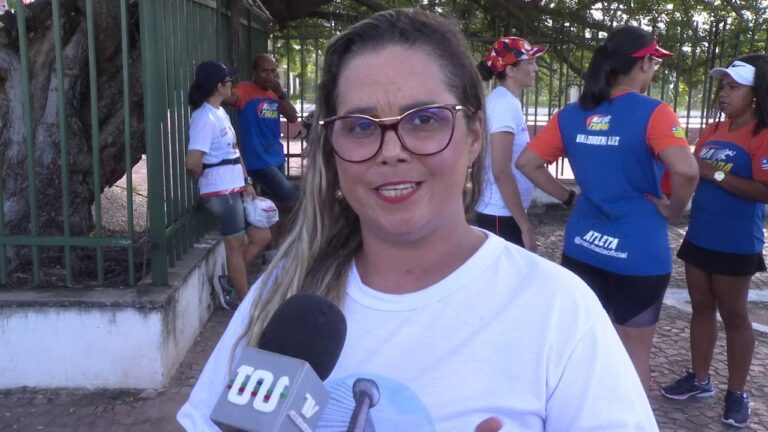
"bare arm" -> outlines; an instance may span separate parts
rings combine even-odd
[[[290,123],[295,123],[298,119],[298,115],[297,111],[288,98],[287,94],[283,89],[281,83],[276,79],[269,79],[266,83],[267,87],[277,95],[278,99],[278,112]]]
[[[525,149],[516,162],[516,167],[538,188],[549,195],[562,202],[566,202],[569,198],[572,192],[558,181],[549,171],[546,167],[547,161],[529,150]]]
[[[283,97],[278,99],[278,105],[279,113],[290,123],[295,123],[298,119],[298,114],[296,109],[287,97],[287,95],[283,94]]]
[[[665,164],[670,174],[671,195],[669,201],[669,205],[665,215],[664,209],[660,206],[660,210],[668,219],[676,219],[680,217],[694,192],[698,183],[699,171],[695,158],[687,147],[677,146],[666,148],[659,153],[659,157]]]
[[[198,150],[189,150],[186,155],[185,162],[185,166],[186,170],[196,178],[199,178],[203,171],[202,160],[206,153]]]
[[[252,197],[256,197],[257,195],[254,187],[253,186],[252,181],[244,164],[242,157],[240,159],[240,163],[244,178],[246,182],[243,192],[245,196]],[[237,148],[240,148],[239,143]],[[240,149],[240,150],[242,154],[242,150]]]
[[[492,173],[505,205],[520,228],[526,250],[536,251],[536,243],[532,225],[523,206],[515,176],[512,171],[513,148],[515,135],[510,132],[498,132],[490,135],[490,144]]]
[[[768,182],[747,179],[730,174],[726,174],[723,180],[716,183],[721,187],[737,196],[749,200],[764,203],[768,203]],[[716,170],[713,166],[696,156],[700,172],[700,177],[705,179],[714,180],[714,174]]]

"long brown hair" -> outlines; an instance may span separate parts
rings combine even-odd
[[[261,279],[258,296],[252,307],[246,331],[240,336],[255,346],[265,325],[278,306],[290,296],[300,292],[319,294],[341,306],[344,297],[347,275],[353,258],[362,246],[359,218],[351,207],[343,201],[336,200],[335,195],[340,186],[333,151],[317,121],[336,115],[338,79],[345,65],[356,55],[395,45],[423,50],[441,65],[442,76],[438,76],[461,104],[475,115],[467,116],[467,122],[477,121],[483,110],[483,96],[482,85],[465,39],[452,22],[438,16],[413,9],[397,9],[378,13],[354,25],[331,41],[326,51],[321,80],[318,89],[318,100],[308,144],[308,168],[304,177],[301,198],[291,223],[293,227]],[[484,142],[480,154],[473,163],[471,173],[472,188],[464,194],[465,211],[470,212],[479,197],[483,174]]]

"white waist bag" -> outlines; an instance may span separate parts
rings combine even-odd
[[[252,225],[261,228],[267,228],[276,223],[279,219],[278,211],[275,205],[271,200],[261,197],[245,197],[243,200],[247,221]]]

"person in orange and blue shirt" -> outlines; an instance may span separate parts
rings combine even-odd
[[[241,141],[241,150],[246,168],[250,177],[261,186],[263,194],[274,201],[281,210],[289,210],[296,202],[298,198],[297,192],[284,175],[285,154],[280,138],[280,115],[284,116],[290,124],[298,120],[297,111],[288,99],[287,94],[282,88],[278,78],[276,61],[266,54],[260,54],[252,61],[253,81],[240,81],[233,91],[233,95],[224,102],[237,107]]]
[[[677,255],[685,263],[686,279],[692,307],[691,330],[692,370],[670,385],[663,387],[662,393],[669,398],[707,397],[714,395],[714,385],[709,374],[718,333],[716,315],[719,310],[724,325],[727,342],[728,378],[722,422],[743,428],[749,424],[750,400],[745,390],[755,344],[755,339],[747,308],[748,291],[753,274],[767,270],[763,255],[764,237],[764,208],[768,200],[768,54],[752,54],[737,59],[727,68],[715,68],[709,74],[720,79],[718,94],[720,112],[726,115],[726,120],[710,124],[702,132],[695,149],[702,180],[699,184],[692,204],[690,221],[686,235]]]
[[[678,119],[669,104],[644,95],[662,59],[673,54],[661,48],[650,33],[637,27],[627,26],[611,32],[605,42],[595,50],[586,73],[584,86],[578,102],[570,104],[556,114],[531,142],[517,162],[518,168],[540,189],[567,204],[573,203],[575,194],[554,178],[545,165],[567,155],[581,192],[566,226],[562,264],[582,278],[595,293],[612,320],[646,391],[650,385],[650,356],[655,330],[672,267],[667,221],[681,216],[697,184],[698,168]],[[672,196],[668,199],[662,195],[660,180],[665,167],[671,174]]]
[[[264,261],[269,262],[274,255],[282,233],[285,229],[285,216],[292,211],[298,199],[298,190],[285,176],[285,154],[280,138],[280,118],[281,114],[290,124],[298,121],[297,111],[290,101],[278,78],[277,65],[274,59],[265,53],[255,57],[252,63],[253,81],[240,81],[224,103],[237,107],[240,133],[240,149],[249,178],[260,186],[261,193],[275,203],[281,215],[281,221],[271,227],[272,235],[272,244],[264,254]]]

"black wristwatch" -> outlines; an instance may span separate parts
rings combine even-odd
[[[248,184],[252,185],[253,184],[253,180],[248,176],[245,176],[244,179],[245,183]]]
[[[576,191],[573,189],[569,189],[569,193],[568,196],[562,203],[564,206],[568,207],[572,206],[573,203],[576,196]]]

